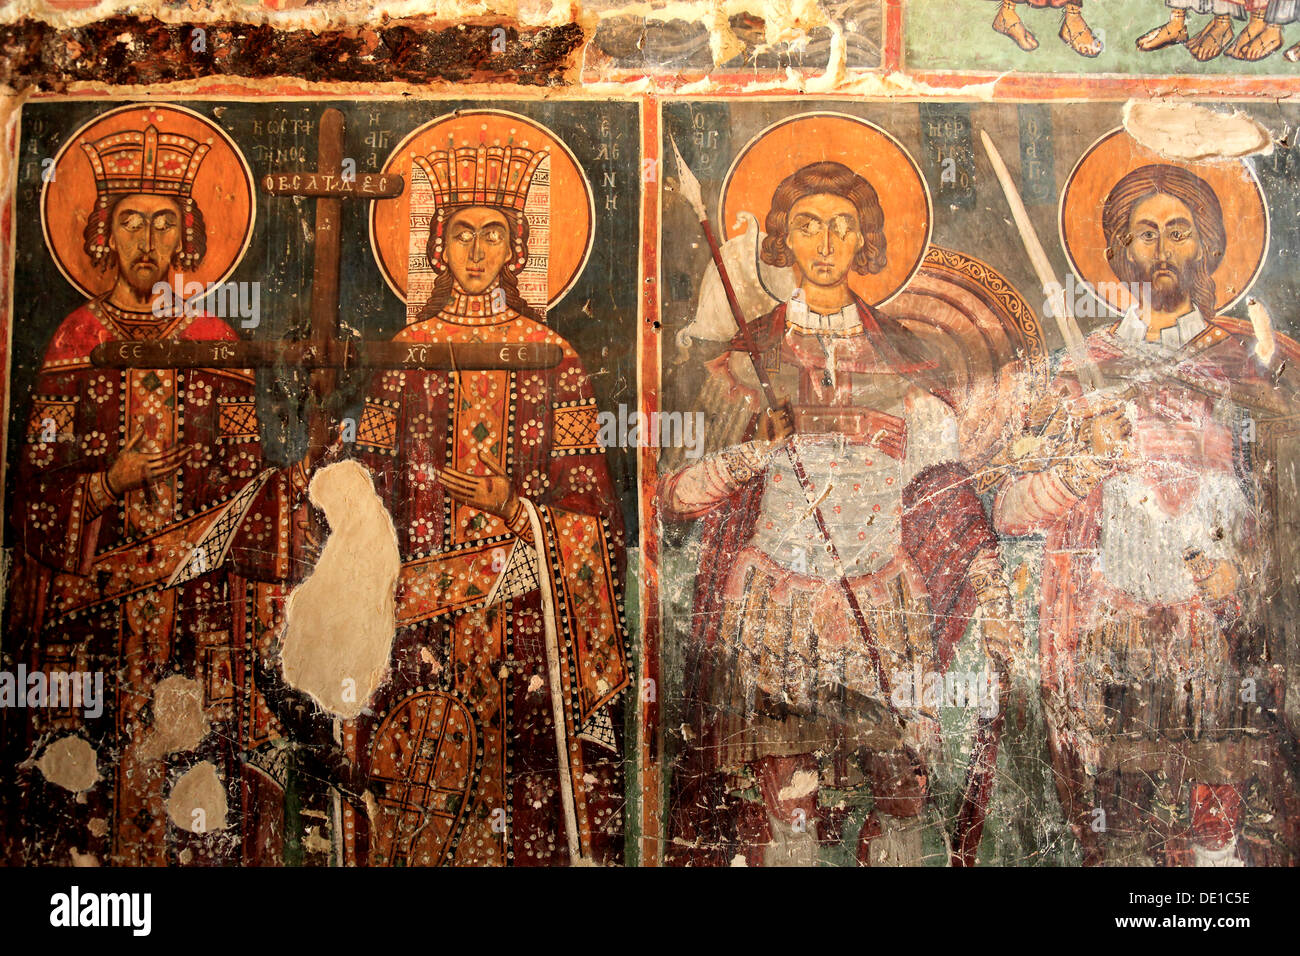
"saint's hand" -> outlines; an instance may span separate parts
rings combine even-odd
[[[192,451],[192,447],[188,445],[154,453],[143,453],[135,450],[144,435],[143,429],[139,427],[123,446],[105,474],[105,480],[111,493],[119,499],[129,492],[144,487],[155,481],[165,478],[180,468]]]
[[[767,409],[760,421],[760,429],[761,437],[772,443],[782,443],[795,433],[794,418],[792,409],[789,401],[785,401],[775,408]]]
[[[1089,444],[1095,456],[1108,458],[1121,457],[1127,452],[1132,426],[1122,405],[1114,404],[1104,407],[1088,417],[1086,429]]]
[[[1229,560],[1212,561],[1201,550],[1190,548],[1184,552],[1183,557],[1187,567],[1200,591],[1207,597],[1213,600],[1222,601],[1232,597],[1238,588],[1239,576],[1236,566]]]
[[[454,500],[505,519],[511,518],[518,508],[518,498],[508,477],[495,463],[480,453],[478,458],[491,473],[485,476],[475,475],[448,468],[435,470],[439,480]]]

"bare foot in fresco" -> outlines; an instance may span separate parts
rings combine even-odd
[[[1136,45],[1139,50],[1145,52],[1150,52],[1164,48],[1171,45],[1187,43],[1188,35],[1185,23],[1185,11],[1178,9],[1172,11],[1168,22],[1147,32],[1137,39]]]
[[[1267,24],[1254,40],[1242,48],[1238,58],[1247,61],[1256,61],[1261,60],[1271,55],[1283,46],[1284,41],[1281,28],[1275,24]]]
[[[1223,55],[1233,58],[1242,58],[1242,52],[1248,44],[1252,42],[1266,28],[1263,11],[1250,14],[1247,24],[1238,34],[1234,40],[1223,50]]]
[[[1233,31],[1230,15],[1217,15],[1194,37],[1188,41],[1187,46],[1193,57],[1199,61],[1206,62],[1219,56],[1233,37]]]
[[[993,30],[1009,37],[1023,50],[1027,52],[1036,49],[1039,44],[1033,33],[1028,29],[1020,18],[1015,8],[1015,3],[1003,1],[993,23]]]
[[[1300,42],[1287,50],[1284,54],[1285,59],[1291,62],[1295,62],[1300,61]]]
[[[1102,52],[1103,44],[1094,34],[1083,18],[1080,5],[1067,3],[1060,30],[1060,38],[1081,56],[1092,58],[1097,56]]]

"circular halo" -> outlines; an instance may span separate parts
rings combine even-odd
[[[1133,303],[1132,295],[1111,268],[1101,225],[1101,210],[1106,197],[1123,176],[1144,165],[1175,165],[1207,181],[1218,198],[1232,238],[1213,277],[1216,288],[1216,310],[1225,311],[1244,298],[1265,264],[1270,235],[1269,211],[1259,183],[1249,164],[1241,160],[1218,162],[1191,162],[1168,159],[1138,143],[1121,127],[1100,136],[1076,163],[1061,192],[1058,226],[1063,249],[1075,277],[1101,302],[1118,315],[1124,315]],[[1262,223],[1262,229],[1249,229],[1248,223]],[[1233,224],[1244,227],[1232,232]]]
[[[416,128],[398,143],[383,166],[382,173],[403,175],[407,187],[399,197],[371,203],[370,224],[371,248],[384,279],[395,294],[405,302],[409,261],[407,252],[412,156],[446,148],[448,136],[475,142],[481,134],[490,141],[513,136],[536,147],[549,147],[551,158],[551,192],[553,208],[557,199],[573,200],[580,195],[585,204],[584,215],[572,222],[552,214],[551,245],[548,266],[548,308],[559,302],[572,287],[586,265],[594,240],[594,198],[589,181],[568,145],[547,128],[524,116],[501,109],[463,109],[434,119]]]
[[[97,270],[83,249],[83,232],[98,197],[94,174],[79,144],[126,130],[142,129],[151,123],[163,133],[178,133],[211,146],[198,171],[190,194],[208,226],[207,245],[203,260],[186,278],[204,284],[221,284],[234,272],[251,242],[256,213],[252,174],[244,155],[226,132],[200,113],[171,103],[124,105],[91,118],[66,140],[54,159],[54,175],[42,187],[40,207],[42,228],[47,249],[62,275],[81,293],[92,298],[104,293],[104,274]]]
[[[932,204],[928,186],[918,166],[902,144],[878,126],[858,117],[832,112],[804,113],[779,121],[753,137],[737,155],[723,181],[720,202],[720,221],[724,240],[729,236],[740,212],[749,211],[763,224],[778,183],[810,162],[838,161],[864,177],[875,189],[883,211],[888,264],[880,273],[865,276],[851,271],[848,284],[871,306],[880,306],[899,294],[921,267],[930,241],[933,223]]]

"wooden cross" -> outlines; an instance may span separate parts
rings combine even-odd
[[[316,205],[314,262],[310,313],[310,338],[304,342],[248,341],[108,341],[97,346],[91,353],[94,365],[113,368],[271,368],[285,363],[308,369],[313,400],[308,423],[310,454],[315,461],[329,444],[333,423],[325,411],[325,398],[335,390],[340,371],[356,367],[379,369],[413,368],[439,370],[533,369],[554,367],[563,359],[560,346],[550,343],[406,343],[342,338],[339,319],[339,275],[341,214],[343,201],[391,198],[400,195],[406,184],[400,174],[362,173],[343,176],[344,118],[340,110],[329,108],[320,120],[316,171],[276,172],[264,176],[261,186],[269,195],[315,197]]]

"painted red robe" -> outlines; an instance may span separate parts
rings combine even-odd
[[[1275,402],[1279,393],[1252,355],[1247,323],[1221,317],[1175,351],[1123,341],[1118,324],[1092,333],[1087,340],[1088,357],[1127,400],[1133,433],[1131,453],[1121,466],[1103,459],[1096,480],[1080,484],[1078,466],[1092,460],[1091,448],[1075,439],[1052,451],[1034,450],[998,491],[994,520],[1006,535],[1045,535],[1039,638],[1041,679],[1058,790],[1070,822],[1087,848],[1119,834],[1150,834],[1166,862],[1186,861],[1188,841],[1215,849],[1228,845],[1242,831],[1243,799],[1250,785],[1287,772],[1278,741],[1287,732],[1269,712],[1279,711],[1283,695],[1279,649],[1270,649],[1257,600],[1268,575],[1261,532],[1266,523],[1249,443],[1242,443],[1240,394]],[[1197,589],[1182,557],[1188,546],[1236,566],[1237,588],[1221,600]],[[1064,358],[1055,385],[1068,404],[1082,400],[1083,394],[1070,356]],[[1183,814],[1182,824],[1164,822],[1160,804]],[[1099,805],[1108,815],[1104,831],[1093,827]]]
[[[377,865],[565,865],[575,858],[607,864],[621,861],[623,835],[622,692],[629,680],[622,606],[623,531],[619,504],[598,439],[597,408],[586,373],[571,346],[544,325],[510,311],[470,314],[466,301],[481,305],[487,297],[459,297],[464,314],[442,313],[404,328],[398,342],[551,342],[563,348],[561,364],[550,369],[455,372],[408,370],[385,373],[372,388],[357,432],[357,447],[394,519],[404,565],[398,586],[398,629],[390,678],[371,705],[375,716],[348,723],[344,742],[367,769],[380,796],[369,826],[346,811],[362,832],[353,846],[358,860]],[[534,510],[533,543],[513,534],[500,518],[452,500],[433,472],[438,467],[488,475],[480,454],[509,475],[515,491]],[[564,755],[557,748],[552,691],[562,696]],[[553,598],[555,649],[548,648],[546,594]],[[566,814],[563,789],[570,786],[574,813]],[[570,819],[578,839],[570,846]]]
[[[81,800],[26,767],[26,825],[41,836],[26,845],[43,862],[67,864],[72,849],[113,865],[251,862],[278,857],[278,796],[240,760],[245,752],[273,736],[267,710],[254,699],[250,677],[251,623],[266,603],[267,591],[252,582],[282,581],[289,575],[295,487],[289,472],[270,469],[263,461],[253,375],[246,370],[94,368],[89,352],[107,340],[236,341],[237,333],[222,319],[202,315],[170,318],[118,310],[100,299],[78,309],[64,320],[48,345],[32,394],[18,454],[11,515],[16,547],[5,644],[33,669],[104,673],[105,712],[94,720],[77,711],[25,711],[31,735],[76,733],[93,744],[101,779]],[[225,824],[199,835],[171,822],[163,803],[181,774],[205,761],[212,763],[224,788]],[[103,479],[108,467],[137,428],[145,433],[137,449],[147,453],[189,444],[195,449],[178,472],[114,501]],[[173,749],[151,708],[158,682],[174,675],[191,681],[207,728],[197,745]]]

